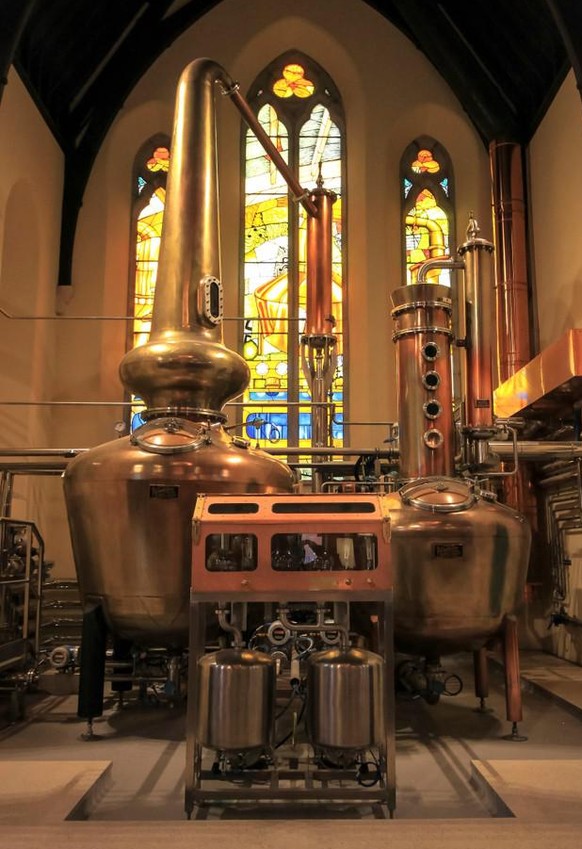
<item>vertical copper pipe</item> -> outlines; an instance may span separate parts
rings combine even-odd
[[[522,148],[518,143],[494,141],[489,146],[496,270],[497,369],[499,382],[504,382],[531,359],[531,349],[529,315],[529,289],[527,275],[527,237]],[[505,479],[503,485],[505,502],[526,515],[533,529],[537,528],[537,506],[529,469],[521,467],[516,476]]]
[[[317,210],[316,216],[308,216],[307,225],[306,298],[306,322],[302,340],[302,367],[311,394],[312,406],[311,412],[312,430],[311,442],[314,447],[327,447],[330,443],[330,417],[327,402],[333,379],[337,355],[336,348],[336,337],[332,334],[335,322],[332,312],[332,209],[337,196],[331,191],[322,188],[322,181],[320,176],[317,188],[310,193],[309,198]]]
[[[465,289],[467,308],[467,399],[466,422],[469,427],[478,428],[491,428],[493,424],[493,392],[492,375],[493,337],[494,323],[492,317],[493,276],[492,259],[493,245],[488,241],[478,237],[479,229],[474,219],[470,219],[467,231],[468,240],[459,248],[459,254],[464,258],[466,271],[465,280]]]
[[[474,672],[474,682],[475,696],[480,699],[482,704],[489,695],[489,676],[487,652],[487,648],[483,647],[473,652]]]
[[[306,274],[307,280],[306,303],[306,316],[305,335],[325,335],[333,332],[334,322],[332,314],[332,209],[337,196],[333,192],[319,187],[309,194],[317,210],[316,216],[308,216],[307,225],[307,259]]]
[[[494,239],[496,251],[496,303],[498,338],[497,359],[499,382],[503,382],[528,362],[531,354],[530,340],[526,246],[526,231],[524,185],[521,146],[517,143],[493,141],[489,148],[493,211]]]
[[[522,720],[522,703],[520,677],[520,670],[517,628],[517,620],[515,616],[507,616],[504,622],[503,639],[504,672],[505,678],[506,712],[507,720],[514,724]]]

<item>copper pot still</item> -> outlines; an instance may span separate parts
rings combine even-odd
[[[471,218],[467,232],[468,238],[458,251],[463,260],[438,259],[427,262],[420,270],[436,267],[462,268],[465,276],[460,308],[466,312],[466,384],[461,389],[465,419],[460,421],[457,435],[453,413],[451,350],[453,338],[451,289],[425,282],[396,289],[392,295],[398,381],[398,416],[400,424],[401,488],[389,496],[392,558],[394,573],[395,639],[398,650],[430,657],[461,650],[478,650],[501,632],[505,618],[516,613],[522,604],[529,556],[531,531],[523,515],[498,502],[485,483],[492,470],[485,464],[479,478],[455,477],[458,434],[467,441],[471,450],[465,452],[468,458],[488,460],[488,441],[495,433],[492,396],[492,254],[493,245],[479,237],[477,223]]]
[[[243,391],[249,380],[249,369],[242,358],[222,343],[222,290],[219,249],[219,208],[215,107],[215,85],[233,86],[222,67],[207,58],[192,62],[182,74],[178,85],[164,225],[150,339],[146,344],[128,352],[120,364],[120,378],[127,390],[143,398],[146,423],[130,436],[101,445],[71,461],[64,476],[64,488],[76,566],[83,602],[101,604],[109,630],[119,637],[141,644],[181,648],[187,645],[191,550],[191,520],[198,493],[284,492],[292,489],[294,479],[288,466],[225,431],[224,405]]]

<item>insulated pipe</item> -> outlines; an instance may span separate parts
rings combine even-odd
[[[311,395],[312,447],[329,446],[330,440],[328,395],[331,388],[337,359],[336,348],[337,341],[333,331],[335,320],[332,314],[332,215],[333,205],[337,197],[333,192],[323,188],[323,182],[320,175],[317,188],[309,195],[317,210],[317,216],[307,216],[307,259],[306,268],[307,286],[305,331],[302,337],[302,367]]]
[[[332,334],[335,322],[332,312],[332,226],[333,206],[338,196],[333,192],[323,188],[323,181],[319,177],[317,188],[310,193],[310,197],[316,209],[316,214],[308,216],[307,225],[307,259],[306,270],[307,274],[306,299],[306,322],[304,332],[307,336],[319,336]]]
[[[492,373],[493,337],[494,328],[492,317],[492,294],[493,288],[491,256],[494,244],[478,236],[479,228],[475,219],[471,218],[467,230],[467,240],[458,250],[459,255],[465,259],[465,292],[467,309],[467,395],[466,424],[471,428],[490,430],[493,428],[493,396]]]

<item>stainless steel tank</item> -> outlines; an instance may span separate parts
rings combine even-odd
[[[93,603],[102,606],[107,624],[116,635],[146,644],[182,647],[187,644],[191,549],[191,520],[197,493],[277,492],[292,489],[293,477],[286,465],[232,437],[224,429],[223,404],[242,392],[250,376],[245,360],[222,344],[222,284],[220,278],[218,194],[214,92],[216,81],[224,77],[223,68],[203,58],[189,65],[181,76],[178,89],[164,226],[150,340],[127,354],[120,365],[120,377],[127,389],[144,399],[146,424],[131,436],[107,443],[73,459],[65,474],[64,486],[78,577],[85,604]]]
[[[381,657],[371,652],[355,648],[346,649],[336,648],[315,653],[309,659],[307,675],[308,709],[307,719],[310,741],[316,747],[327,749],[360,751],[382,743],[385,736],[384,695],[384,663]]]
[[[203,746],[224,752],[236,753],[245,751],[269,749],[273,743],[275,694],[275,662],[270,656],[262,652],[245,649],[229,648],[201,658],[198,667],[197,739]]]
[[[401,651],[435,657],[460,650],[477,650],[500,632],[505,617],[516,612],[522,604],[530,544],[530,529],[523,516],[512,509],[474,492],[471,485],[463,480],[450,478],[417,479],[388,497],[391,522],[391,540],[394,575],[395,645]]]

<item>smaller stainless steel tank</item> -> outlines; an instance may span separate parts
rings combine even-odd
[[[338,750],[363,750],[382,742],[385,735],[384,696],[384,663],[380,656],[368,651],[353,648],[347,650],[336,648],[315,653],[309,660],[307,677],[308,699],[308,726],[311,743],[317,747]]]
[[[275,664],[271,657],[265,653],[243,649],[228,648],[203,657],[199,662],[199,678],[197,716],[197,738],[204,747],[226,752],[237,753],[254,749],[261,750],[270,748],[273,742],[275,691]]]

